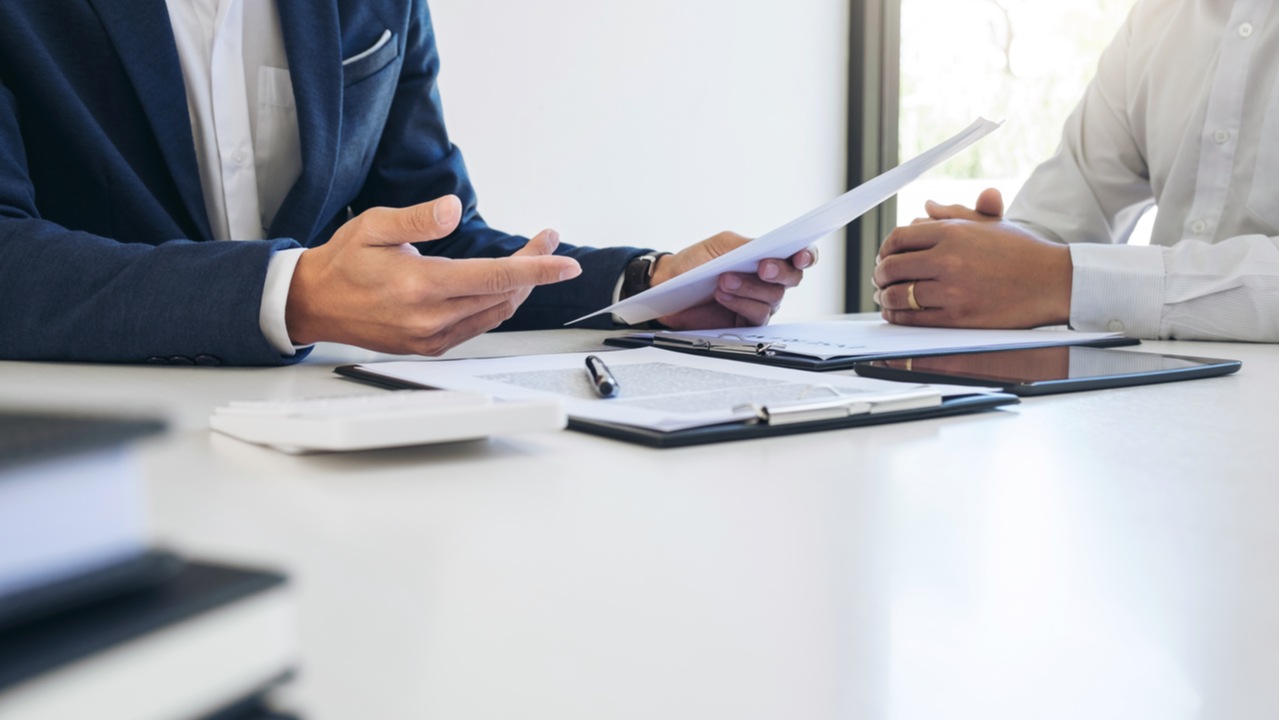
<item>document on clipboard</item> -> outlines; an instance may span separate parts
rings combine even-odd
[[[501,400],[559,399],[572,420],[598,422],[662,432],[672,432],[729,423],[791,424],[868,413],[879,413],[938,406],[946,395],[972,394],[974,389],[897,383],[852,376],[828,376],[792,369],[744,365],[719,359],[676,354],[651,347],[600,354],[620,387],[617,397],[603,398],[594,390],[585,367],[586,353],[426,362],[418,361],[392,362],[357,366],[360,371],[420,387],[484,393]]]
[[[692,307],[712,297],[720,274],[727,272],[754,272],[761,260],[787,258],[846,225],[887,200],[928,171],[995,131],[1001,125],[979,117],[968,127],[952,138],[796,219],[722,256],[662,284],[566,324],[570,325],[600,314],[612,313],[628,324],[638,324]]]

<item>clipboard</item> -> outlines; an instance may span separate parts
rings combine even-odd
[[[720,342],[703,345],[677,344],[664,341],[656,334],[650,337],[628,335],[606,338],[602,344],[614,347],[625,348],[658,347],[675,352],[810,371],[823,372],[854,369],[857,363],[872,360],[887,360],[929,356],[992,352],[992,348],[952,349],[895,353],[880,353],[834,357],[825,359],[788,352],[771,344]],[[1118,337],[1077,344],[1082,347],[1110,348],[1140,345],[1141,340],[1123,337]]]
[[[626,425],[569,417],[568,429],[649,447],[664,449],[790,435],[953,416],[990,410],[1020,403],[1018,396],[1002,393],[981,393],[945,398],[936,406],[879,413],[863,411],[853,415],[835,412],[841,405],[820,402],[771,414],[768,408],[757,408],[757,416],[751,420],[666,432]],[[348,379],[386,389],[434,389],[424,385],[395,379],[369,371],[357,365],[335,367],[335,373]],[[856,401],[842,405],[847,408]]]

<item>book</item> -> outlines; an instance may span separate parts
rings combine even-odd
[[[196,718],[214,715],[259,696],[291,677],[297,654],[294,607],[285,579],[280,574],[189,562],[175,576],[158,585],[64,612],[0,632],[0,720],[64,720],[68,718],[93,718],[97,720],[148,720]]]
[[[166,578],[175,568],[170,556],[151,550],[142,493],[141,475],[126,444],[164,429],[160,422],[0,413],[0,629],[84,602],[89,602]]]

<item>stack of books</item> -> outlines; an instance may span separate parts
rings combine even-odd
[[[153,422],[0,414],[0,720],[91,718],[99,720],[273,720],[285,717],[268,709],[267,693],[292,677],[297,655],[294,609],[285,578],[276,573],[188,561],[149,546],[140,475],[128,445],[164,429]]]

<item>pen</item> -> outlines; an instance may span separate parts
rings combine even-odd
[[[616,395],[620,387],[613,375],[603,361],[595,355],[588,355],[586,359],[586,366],[592,385],[599,396],[603,398],[609,398]]]

